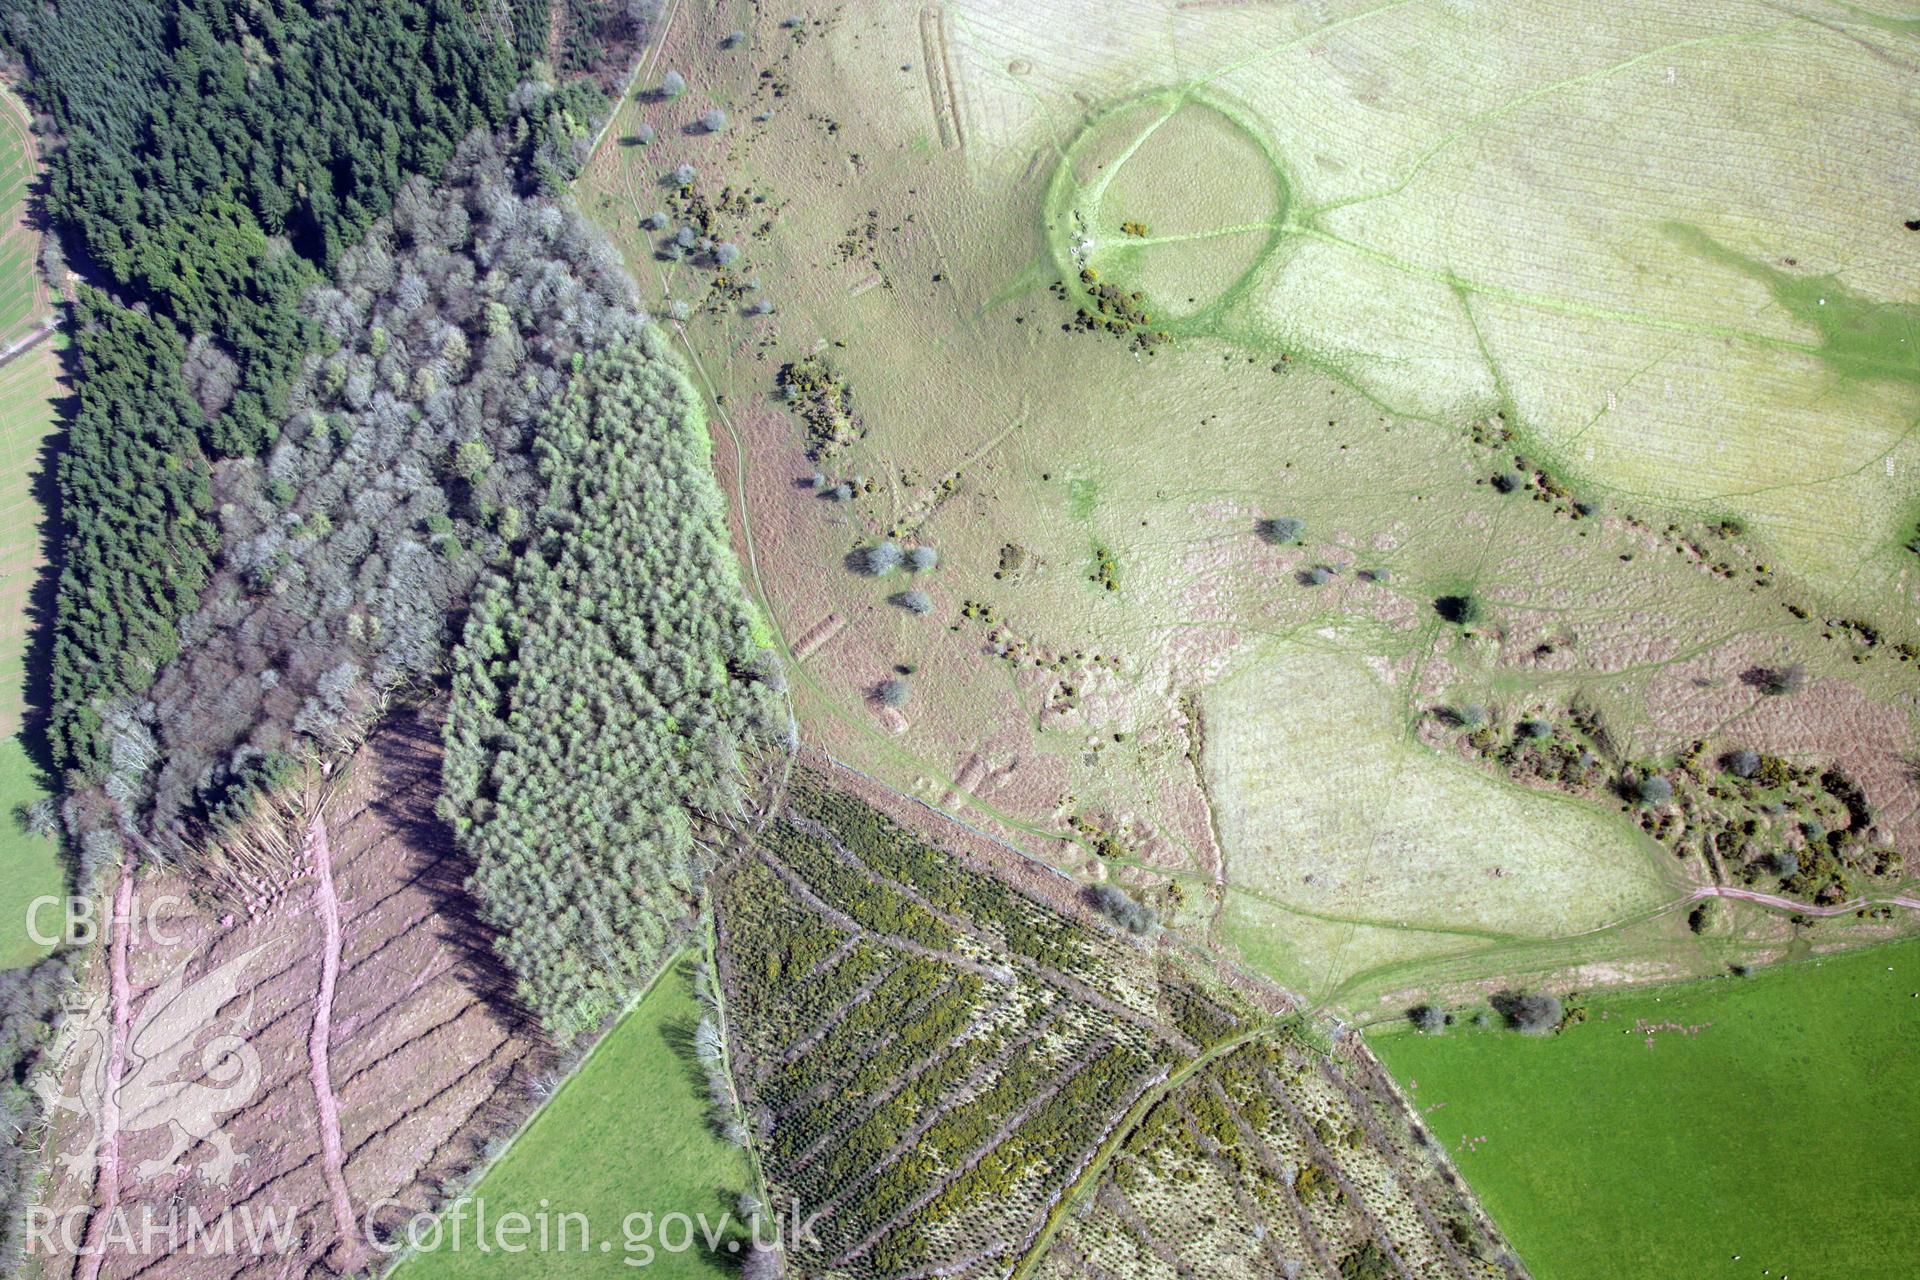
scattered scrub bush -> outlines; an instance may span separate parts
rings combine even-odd
[[[1556,1029],[1563,1015],[1563,1007],[1560,999],[1549,994],[1505,990],[1493,996],[1489,1002],[1510,1029],[1529,1034],[1539,1034]]]
[[[1448,710],[1446,716],[1455,727],[1470,730],[1481,728],[1489,722],[1490,716],[1488,708],[1479,703],[1464,703]]]
[[[1159,924],[1159,914],[1152,908],[1134,898],[1118,885],[1104,883],[1090,886],[1085,893],[1090,904],[1104,916],[1130,933],[1140,936],[1152,932]]]
[[[1297,544],[1305,535],[1305,522],[1297,517],[1284,516],[1264,519],[1257,522],[1256,531],[1262,539],[1273,545]]]
[[[1744,674],[1743,679],[1766,696],[1779,697],[1797,694],[1805,689],[1808,678],[1804,667],[1797,662],[1785,666],[1755,668]]]
[[[858,552],[857,562],[860,573],[873,577],[886,577],[900,566],[903,560],[903,550],[889,538]]]

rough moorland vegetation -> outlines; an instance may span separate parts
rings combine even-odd
[[[1124,1141],[1083,1210],[1064,1214],[1059,1240],[1035,1274],[1040,1277],[1169,1275],[1354,1277],[1363,1276],[1499,1277],[1525,1274],[1458,1185],[1434,1143],[1400,1106],[1373,1064],[1299,1033],[1245,1043],[1204,1067],[1158,1101]]]
[[[657,963],[671,923],[691,910],[710,860],[695,838],[692,810],[733,811],[741,737],[775,722],[776,670],[756,639],[724,531],[702,411],[694,391],[654,333],[619,336],[589,357],[537,429],[534,449],[547,492],[530,541],[511,566],[481,585],[458,652],[447,738],[445,811],[477,863],[471,884],[501,936],[496,947],[516,975],[519,995],[562,1044],[602,1022]]]
[[[1370,1246],[1420,1275],[1471,1277],[1502,1274],[1502,1249],[1401,1106],[1364,1060],[1334,1053],[1295,1023],[1267,1021],[1240,996],[1199,978],[1167,952],[1038,902],[948,851],[928,844],[861,801],[803,773],[785,812],[720,872],[715,896],[730,1059],[775,1210],[812,1221],[815,1239],[790,1242],[789,1261],[810,1276],[859,1277],[912,1274],[1029,1275],[1341,1275],[1341,1260]],[[1093,1183],[1074,1185],[1077,1176],[1110,1153],[1114,1160]]]

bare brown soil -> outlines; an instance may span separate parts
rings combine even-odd
[[[295,884],[252,917],[211,899],[181,871],[143,877],[133,907],[138,918],[153,910],[156,929],[135,931],[127,959],[134,1031],[118,1148],[117,1196],[123,1222],[196,1212],[210,1224],[224,1211],[297,1215],[298,1242],[290,1251],[249,1252],[240,1220],[232,1255],[169,1251],[165,1232],[148,1248],[107,1231],[100,1277],[187,1280],[336,1275],[379,1261],[366,1233],[370,1207],[385,1201],[377,1221],[386,1225],[438,1202],[440,1185],[478,1163],[488,1136],[509,1130],[532,1107],[531,1078],[547,1055],[505,998],[503,978],[462,886],[467,869],[432,809],[439,785],[439,722],[433,712],[398,713],[355,755],[343,785],[323,810],[324,836],[309,841]],[[232,1087],[212,1138],[198,1140],[166,1122],[181,1105],[153,1102],[140,1077],[169,1055],[143,1037],[141,1021],[184,962],[184,988],[203,997],[192,1018],[167,1017],[181,1080],[219,1080],[206,1043],[215,1035],[238,1035],[259,1059],[258,1088]],[[94,1138],[92,1122],[67,1114],[54,1134],[55,1174],[44,1201],[57,1218],[100,1202],[92,1167],[64,1172],[57,1157],[83,1150]],[[320,848],[331,855],[331,887],[337,902],[337,976],[324,1007],[328,934],[326,880],[313,860]],[[338,1182],[330,1189],[327,1131],[321,1093],[337,1102]],[[48,1280],[84,1274],[58,1249],[39,1264]],[[352,1233],[339,1227],[334,1190],[345,1194]],[[237,960],[237,976],[230,991],[221,987],[221,967]],[[89,982],[89,994],[105,995],[105,965]]]

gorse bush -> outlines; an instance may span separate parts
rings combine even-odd
[[[1756,668],[1746,673],[1744,679],[1766,696],[1777,697],[1787,696],[1799,693],[1805,689],[1808,679],[1805,667],[1797,662],[1779,667]]]
[[[1549,994],[1507,990],[1494,995],[1490,1002],[1510,1029],[1530,1034],[1540,1034],[1557,1028],[1563,1013],[1562,1001]]]
[[[777,719],[767,675],[772,658],[756,641],[726,538],[699,399],[653,331],[618,336],[590,356],[537,427],[534,449],[547,490],[531,546],[505,571],[482,584],[455,657],[453,697],[446,733],[444,813],[476,863],[469,885],[499,935],[495,948],[516,977],[519,996],[561,1044],[597,1026],[656,965],[673,922],[691,910],[709,859],[692,838],[693,812],[734,809],[738,754],[743,739]]]
[[[1338,1263],[1339,1280],[1390,1280],[1401,1272],[1390,1256],[1374,1241],[1369,1239],[1343,1256]]]
[[[1488,724],[1490,717],[1489,709],[1481,704],[1468,702],[1460,704],[1446,711],[1443,716],[1456,727],[1469,730],[1477,729]]]
[[[1287,516],[1264,519],[1257,522],[1256,530],[1261,538],[1271,544],[1278,545],[1297,543],[1303,538],[1305,531],[1305,522],[1299,518]]]
[[[1128,932],[1136,935],[1149,933],[1159,925],[1159,914],[1152,908],[1134,898],[1118,885],[1104,883],[1090,886],[1086,891],[1087,900],[1104,916]]]

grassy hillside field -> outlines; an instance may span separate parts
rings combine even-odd
[[[739,1222],[735,1199],[750,1181],[744,1154],[717,1138],[708,1124],[704,1083],[688,1049],[701,1012],[693,988],[690,959],[674,962],[638,1006],[615,1027],[586,1064],[545,1107],[518,1141],[474,1190],[490,1222],[517,1210],[537,1223],[540,1212],[556,1215],[582,1212],[591,1226],[590,1248],[581,1251],[576,1230],[567,1249],[539,1253],[540,1275],[552,1277],[614,1277],[639,1273],[674,1280],[706,1280],[734,1274],[735,1267],[705,1252],[696,1215],[717,1228],[726,1214]],[[394,1272],[395,1280],[456,1280],[526,1274],[527,1256],[479,1252],[468,1238],[465,1247],[415,1256]],[[679,1244],[678,1225],[660,1233],[662,1220],[677,1213],[696,1219],[693,1248],[680,1253],[660,1248],[661,1240]],[[633,1214],[650,1214],[651,1231],[643,1233]],[[646,1248],[653,1249],[652,1261],[637,1271]]]
[[[1631,775],[1750,748],[1858,781],[1892,845],[1920,851],[1910,708],[1920,657],[1911,499],[1920,393],[1911,283],[1889,268],[1920,242],[1903,224],[1913,179],[1886,155],[1902,129],[1886,54],[1909,36],[1859,7],[1803,18],[1743,0],[1713,11],[1649,0],[1590,14],[1539,2],[1493,11],[1420,0],[1285,7],[1126,0],[1092,30],[1067,2],[957,3],[858,7],[788,20],[735,3],[679,5],[578,186],[580,205],[617,239],[652,310],[670,322],[707,397],[741,559],[784,656],[806,735],[836,756],[1082,877],[1120,879],[1183,929],[1291,987],[1356,1012],[1438,981],[1595,964],[1640,981],[1715,972],[1685,927],[1687,893],[1714,878],[1743,883],[1756,849],[1712,866],[1695,822],[1664,850],[1612,788]],[[1438,717],[1477,704],[1508,736],[1522,719],[1604,722],[1606,744],[1581,795],[1528,794]],[[860,555],[882,540],[938,553],[934,568],[867,575]],[[1748,960],[1780,955],[1786,926],[1751,912]],[[1753,672],[1803,666],[1804,696],[1766,697]],[[1827,165],[1845,168],[1861,200],[1833,205]],[[1480,618],[1453,626],[1436,601],[1471,596]],[[1760,835],[1783,841],[1801,815],[1781,813]],[[684,94],[657,92],[670,67],[686,75]]]
[[[48,316],[49,291],[36,269],[39,235],[24,223],[28,191],[37,167],[37,152],[30,130],[27,109],[10,90],[0,89],[0,351],[42,325]]]
[[[20,734],[24,714],[30,595],[42,569],[42,526],[46,516],[35,491],[48,439],[56,430],[54,402],[60,393],[57,335],[50,335],[0,362],[0,968],[28,963],[45,951],[26,935],[26,914],[34,898],[64,893],[64,875],[55,841],[23,833],[14,817],[15,810],[47,794]],[[35,156],[23,106],[9,93],[0,93],[0,352],[30,336],[53,316],[47,293],[36,273],[36,235],[23,222]],[[42,912],[41,931],[58,930],[57,912]]]
[[[1587,1021],[1540,1038],[1460,1026],[1433,1037],[1394,1027],[1370,1042],[1536,1275],[1554,1280],[1605,1280],[1622,1275],[1713,1277],[1847,1277],[1854,1280],[1911,1276],[1920,1209],[1910,1190],[1920,1175],[1920,1095],[1912,1086],[1920,1052],[1920,942],[1908,942],[1761,971],[1750,980],[1723,979],[1592,999]]]

